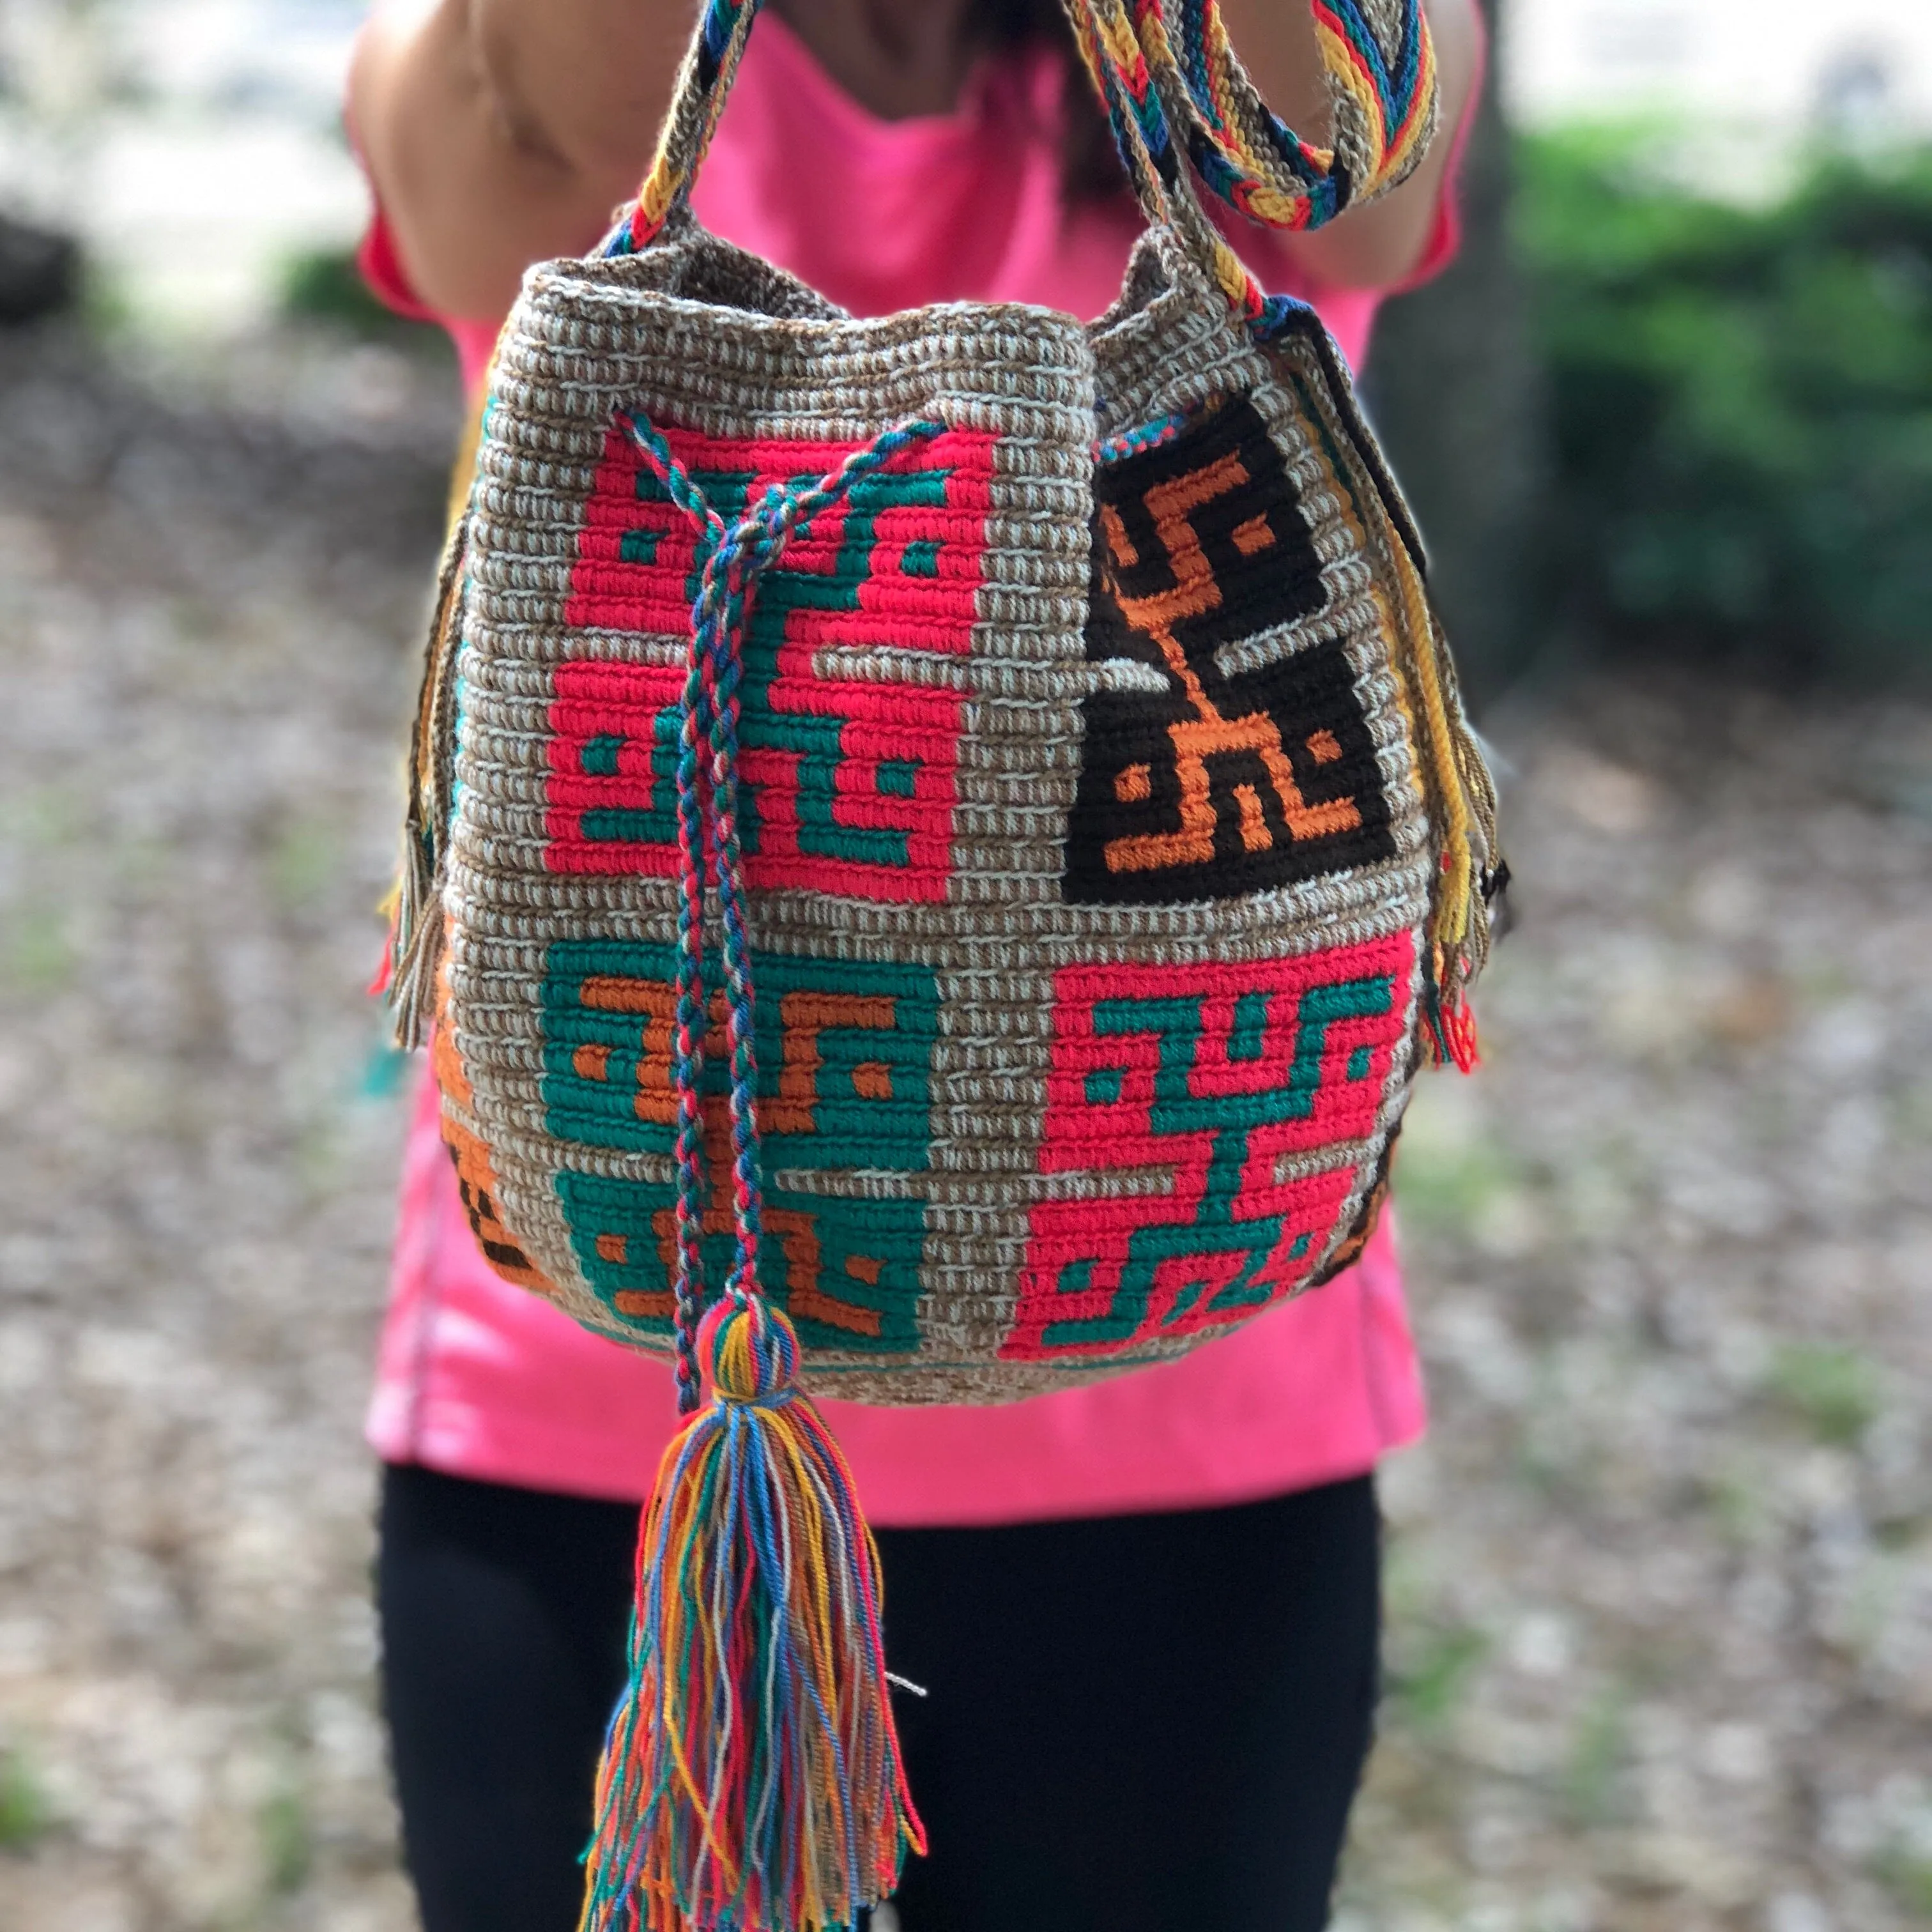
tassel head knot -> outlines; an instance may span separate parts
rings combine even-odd
[[[794,1389],[799,1361],[799,1343],[794,1328],[785,1314],[756,1297],[739,1299],[728,1294],[708,1310],[700,1326],[698,1340],[698,1361],[720,1400],[768,1406],[785,1399]]]

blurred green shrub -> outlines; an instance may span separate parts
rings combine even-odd
[[[368,339],[400,344],[440,341],[440,332],[424,323],[402,317],[378,302],[368,290],[356,267],[353,250],[317,249],[292,255],[282,268],[278,309],[285,319],[322,322]]]
[[[0,1744],[0,1851],[18,1852],[30,1850],[46,1832],[51,1822],[50,1806],[31,1762],[23,1749]]]
[[[1490,1641],[1486,1634],[1470,1626],[1427,1627],[1398,1646],[1388,1665],[1390,1688],[1396,1712],[1416,1730],[1426,1734],[1438,1734],[1448,1728],[1463,1704],[1474,1673],[1489,1652]]]
[[[1545,548],[1558,612],[1591,634],[1784,669],[1870,680],[1932,674],[1932,148],[1880,164],[1828,159],[1780,202],[1760,209],[1722,204],[1672,184],[1649,160],[1656,141],[1636,130],[1574,129],[1525,137],[1519,150],[1515,224],[1548,390],[1553,466]]]
[[[1821,1442],[1838,1446],[1855,1446],[1883,1409],[1883,1394],[1878,1365],[1858,1350],[1850,1346],[1788,1341],[1777,1348],[1770,1365],[1768,1384],[1770,1390],[1804,1419]]]

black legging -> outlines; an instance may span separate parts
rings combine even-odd
[[[1306,1932],[1324,1926],[1342,1835],[1370,1741],[1377,1681],[1379,1534],[1372,1480],[1366,1477],[1243,1507],[990,1528],[882,1531],[889,1654],[895,1672],[928,1689],[926,1700],[895,1694],[913,1792],[929,1829],[932,1856],[911,1862],[896,1903],[904,1932]],[[386,1704],[409,1861],[428,1932],[572,1932],[578,1918],[595,1759],[622,1677],[637,1509],[392,1466],[385,1477],[378,1580]]]

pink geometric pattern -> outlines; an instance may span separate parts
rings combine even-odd
[[[1363,1141],[1374,1132],[1392,1062],[1407,1023],[1414,942],[1405,934],[1290,959],[1178,966],[1085,965],[1064,968],[1055,979],[1054,1035],[1040,1172],[1132,1174],[1131,1190],[1110,1197],[1048,1201],[1034,1207],[1016,1321],[1000,1352],[1010,1358],[1119,1353],[1142,1342],[1234,1323],[1293,1291],[1324,1254],[1358,1176],[1352,1164],[1283,1178],[1283,1160],[1300,1151]]]
[[[951,428],[900,454],[802,530],[760,580],[746,633],[741,768],[745,790],[748,882],[897,902],[944,899],[950,877],[962,692],[890,676],[860,679],[820,675],[814,657],[832,646],[861,646],[962,657],[970,650],[982,575],[994,437]],[[556,872],[674,874],[676,861],[673,802],[681,670],[585,658],[559,667],[550,722],[547,866]],[[699,567],[693,525],[665,496],[628,435],[613,427],[587,508],[565,616],[569,626],[688,640]],[[716,510],[732,520],[772,484],[830,472],[860,444],[718,439],[674,428],[666,439]]]

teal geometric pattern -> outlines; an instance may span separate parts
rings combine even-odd
[[[880,962],[840,962],[754,950],[754,1044],[758,1066],[758,1112],[767,1168],[924,1170],[929,1155],[932,1054],[938,1026],[938,983],[929,969]],[[668,1154],[674,1151],[676,1113],[670,1072],[675,948],[668,944],[609,940],[558,942],[549,949],[544,989],[544,1096],[549,1132],[581,1146]],[[722,1103],[728,1084],[715,1004],[704,1090]],[[716,998],[716,955],[706,964]]]
[[[775,710],[770,694],[793,614],[805,610],[857,612],[876,550],[878,522],[883,512],[916,507],[944,511],[950,470],[935,468],[867,476],[850,488],[844,510],[840,542],[832,569],[826,573],[788,568],[784,559],[762,574],[743,641],[744,678],[741,742],[754,769],[761,750],[796,755],[799,850],[814,856],[902,868],[910,862],[907,831],[838,823],[834,814],[838,772],[845,760],[844,715]],[[580,820],[585,840],[666,842],[676,836],[669,802],[675,772],[676,713],[668,709],[655,721],[652,769],[660,782],[650,809],[624,808],[585,811]],[[693,470],[696,486],[728,524],[744,514],[756,476],[748,471]],[[907,545],[900,568],[908,576],[937,578],[940,544],[928,540]],[[748,856],[760,852],[757,788],[741,793],[741,838]],[[657,553],[657,532],[642,528],[626,532],[620,550],[625,561],[651,562]],[[669,496],[654,472],[639,469],[635,484],[638,501],[668,506]],[[687,601],[698,597],[700,573],[694,567],[683,586]]]
[[[1282,1177],[1281,1163],[1302,1149],[1366,1142],[1375,1130],[1384,1079],[1406,1018],[1410,951],[1406,941],[1376,941],[1297,959],[1178,967],[1107,966],[1066,968],[1056,977],[1055,1040],[1040,1165],[1042,1173],[1125,1172],[1172,1178],[1165,1189],[1142,1184],[1105,1198],[1046,1199],[1034,1205],[1019,1306],[1001,1352],[1015,1359],[1114,1352],[1124,1345],[1233,1322],[1280,1298],[1308,1272],[1332,1234],[1356,1176],[1348,1164]]]
[[[886,1353],[913,1353],[919,1346],[917,1313],[924,1238],[922,1202],[914,1199],[835,1199],[767,1188],[760,1262],[760,1290],[791,1317],[807,1347]],[[578,1259],[594,1292],[626,1327],[668,1339],[673,1332],[674,1299],[669,1258],[674,1249],[675,1186],[562,1170],[556,1185]],[[736,1249],[728,1207],[707,1212],[703,1248],[706,1305],[723,1292]]]

